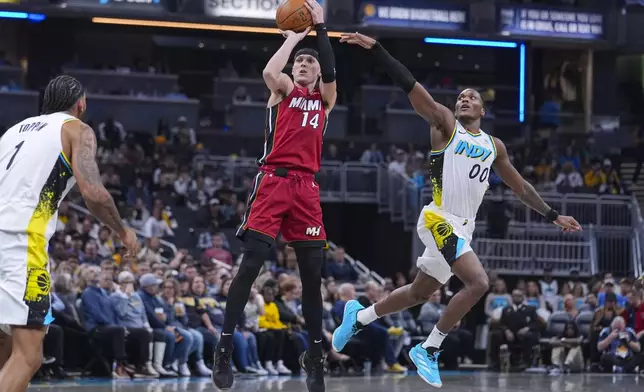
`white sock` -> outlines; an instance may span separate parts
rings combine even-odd
[[[379,317],[376,313],[374,305],[372,305],[367,308],[359,311],[357,314],[357,320],[360,324],[365,325],[367,325],[374,321],[378,319]]]
[[[436,326],[435,325],[432,331],[427,339],[422,345],[423,348],[433,347],[434,348],[439,348],[447,334],[443,333],[438,330]]]

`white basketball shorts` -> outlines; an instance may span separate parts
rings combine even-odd
[[[418,235],[426,248],[422,256],[417,259],[417,267],[426,274],[433,277],[444,285],[452,275],[451,264],[462,255],[473,250],[470,245],[475,226],[475,219],[458,217],[443,210],[432,203],[423,208],[419,217],[417,228]]]

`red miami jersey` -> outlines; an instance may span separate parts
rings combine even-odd
[[[309,92],[306,88],[295,85],[293,91],[278,104],[267,108],[265,132],[265,142],[262,156],[258,160],[259,166],[264,166],[297,170],[313,173],[317,173],[320,169],[323,139],[328,124],[326,112],[320,90],[316,88]]]

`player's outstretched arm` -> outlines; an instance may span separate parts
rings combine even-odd
[[[272,93],[285,96],[291,93],[294,87],[293,82],[288,75],[282,72],[287,64],[291,54],[296,45],[311,31],[310,27],[301,33],[295,33],[291,31],[282,31],[282,34],[286,39],[278,51],[274,54],[265,67],[263,71],[263,78],[267,86]]]
[[[321,94],[327,111],[331,111],[336,102],[337,96],[337,89],[335,69],[335,59],[332,47],[328,35],[326,26],[324,22],[324,11],[318,2],[314,0],[306,0],[305,5],[311,14],[314,27],[316,31],[322,82],[321,87]]]
[[[561,228],[566,232],[574,232],[582,230],[581,226],[573,217],[560,215],[543,200],[532,185],[523,178],[514,167],[511,162],[505,146],[498,138],[494,138],[497,154],[493,167],[496,173],[503,181],[506,185],[510,187],[518,199],[523,203],[545,217],[550,221]]]
[[[340,42],[344,42],[361,46],[371,51],[385,68],[395,84],[404,90],[416,112],[428,122],[437,124],[443,133],[451,135],[455,125],[455,120],[453,112],[443,105],[435,101],[423,86],[419,83],[405,66],[388,53],[388,51],[378,42],[374,39],[359,33],[346,33],[342,35]]]
[[[95,134],[92,128],[79,121],[74,121],[64,125],[63,130],[64,134],[71,143],[72,169],[81,193],[86,204],[91,213],[103,223],[112,229],[121,239],[124,245],[128,248],[129,254],[138,254],[138,244],[135,233],[125,227],[112,197],[103,185],[96,160],[96,154],[97,144]]]

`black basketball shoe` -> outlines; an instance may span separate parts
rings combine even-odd
[[[231,365],[231,358],[233,351],[233,347],[226,347],[219,345],[216,347],[215,363],[213,367],[212,379],[216,386],[221,390],[226,390],[231,388],[234,381],[234,377]]]
[[[307,387],[309,392],[325,392],[325,388],[324,375],[325,371],[324,366],[325,357],[314,358],[309,356],[308,352],[304,352],[299,358],[299,362],[302,369],[306,371],[307,375],[306,381]]]

